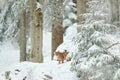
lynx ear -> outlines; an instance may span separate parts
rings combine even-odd
[[[64,52],[67,52],[67,50],[64,50]]]

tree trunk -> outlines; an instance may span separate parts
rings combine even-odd
[[[37,10],[36,9],[36,4],[37,0],[30,0],[30,12],[31,18],[30,22],[31,20],[30,29],[31,44],[30,59],[30,61],[35,62],[37,62],[42,63],[43,61],[42,46],[42,41],[43,37],[42,28],[43,24],[42,26],[43,22],[43,15],[41,11]]]
[[[79,15],[82,14],[86,13],[86,0],[77,0],[77,20],[78,24],[83,24],[85,20],[85,18]],[[78,32],[80,32],[80,28],[78,28]]]
[[[119,0],[110,0],[111,10],[111,14],[112,18],[111,16],[111,22],[116,25],[119,25]]]
[[[117,26],[119,23],[119,7],[120,3],[119,5],[119,0],[117,0],[116,3],[116,10],[117,8],[116,12],[117,22]]]
[[[35,4],[35,0],[31,0],[29,1],[30,7],[30,37],[31,41],[30,39],[31,43],[31,47],[30,51],[29,55],[30,53],[30,59],[29,57],[30,61],[34,62],[35,58],[34,56],[35,56],[34,52],[35,54],[35,48],[34,50],[35,46],[34,47],[35,43],[35,30],[34,26],[35,28],[34,21],[34,12]]]
[[[36,44],[36,49],[35,47],[36,52],[35,52],[37,60],[39,63],[43,62],[43,58],[42,49],[43,44],[42,46],[43,42],[42,44],[43,40],[42,41],[43,37],[43,33],[42,32],[43,28],[42,30],[43,22],[43,16],[42,12],[36,11],[35,14],[36,12],[35,17],[36,17],[35,22],[36,22],[35,29],[36,33],[35,34],[36,36],[35,37],[36,41],[35,46]]]
[[[62,9],[61,11],[62,7],[63,0],[59,0],[57,1],[53,1],[55,2],[54,5],[54,10],[53,15],[54,19],[52,25],[52,49],[51,58],[53,61],[54,53],[57,48],[63,41],[63,31],[62,22],[63,18],[62,20],[62,13],[61,15]]]
[[[23,7],[22,12],[21,24],[20,35],[20,61],[26,61],[26,9],[24,8]]]
[[[118,0],[118,6],[119,18],[119,27],[120,25],[120,0]]]

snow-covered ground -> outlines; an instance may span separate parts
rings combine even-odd
[[[63,64],[57,64],[59,63],[55,60],[51,61],[50,58],[51,39],[51,34],[45,32],[44,35],[44,41],[43,45],[44,44],[43,48],[44,56],[44,63],[38,64],[40,63],[25,62],[19,63],[19,49],[14,48],[14,47],[10,45],[12,44],[6,44],[0,47],[0,80],[77,80],[76,76],[70,71],[70,63],[72,62],[66,62]],[[6,79],[7,78],[9,79]]]
[[[3,68],[11,65],[19,62],[19,50],[14,48],[13,47],[11,44],[7,43],[1,46],[0,47],[0,70]]]
[[[56,61],[48,61],[50,62],[40,63],[42,64],[37,63],[33,63],[27,62],[19,63],[11,66],[5,69],[4,68],[0,74],[0,80],[6,80],[4,75],[9,72],[11,74],[7,75],[9,76],[8,78],[10,79],[11,77],[11,80],[24,80],[24,78],[26,78],[25,80],[77,80],[77,79],[74,74],[69,71],[70,66],[70,62],[62,64],[60,64],[58,65]]]

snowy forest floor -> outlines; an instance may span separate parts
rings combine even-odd
[[[70,71],[70,63],[72,62],[66,62],[63,64],[57,64],[59,63],[55,60],[51,61],[50,59],[50,55],[49,53],[50,51],[47,51],[43,49],[44,55],[44,63],[43,63],[38,64],[40,63],[25,62],[19,63],[19,49],[13,48],[10,44],[6,44],[0,47],[0,80],[77,80],[76,76]],[[43,45],[45,46],[44,47],[48,50],[50,49],[50,46],[47,46],[50,44],[48,44],[50,40],[50,35],[52,34],[46,33],[45,32],[46,37],[44,37],[44,43],[47,43]],[[9,79],[6,79],[7,78]]]
[[[0,69],[1,73],[0,71],[0,80],[6,80],[5,77],[6,73],[9,72],[10,72],[9,78],[11,78],[11,80],[24,80],[23,78],[27,77],[26,78],[25,80],[77,80],[76,76],[71,72],[70,71],[70,62],[67,62],[63,64],[58,64],[58,62],[54,60],[52,61],[47,61],[47,60],[43,63],[39,64],[40,63],[35,63],[27,62],[17,63],[19,62],[18,59],[18,50],[14,51],[16,50],[5,50],[4,53],[0,54],[1,58],[0,59],[0,64],[2,65]],[[48,57],[44,58],[46,59],[48,59]],[[12,64],[13,63],[15,64]]]
[[[66,62],[63,64],[57,64],[59,63],[55,60],[51,61],[50,59],[51,51],[50,52],[51,48],[51,33],[47,32],[44,32],[43,39],[44,43],[43,41],[43,51],[44,59],[44,63],[43,63],[38,64],[40,63],[25,62],[19,63],[19,49],[14,47],[9,43],[6,42],[4,45],[0,46],[0,80],[79,80],[76,76],[75,74],[70,71],[71,62]],[[115,55],[119,55],[120,50],[120,45],[116,45],[114,46],[110,49],[111,53]],[[109,39],[110,37],[113,41],[113,43],[120,41],[120,36],[117,36],[117,39],[116,36],[111,36],[110,34]],[[120,57],[120,56],[117,56],[119,57]],[[7,78],[9,79],[6,79]]]

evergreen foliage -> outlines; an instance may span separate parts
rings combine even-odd
[[[20,14],[21,8],[20,10],[21,4],[21,2],[20,1],[12,0],[7,0],[3,9],[2,9],[0,17],[1,17],[0,20],[0,41],[6,41],[7,39],[12,41],[13,40],[16,38],[18,38],[18,34],[20,25]]]
[[[86,17],[86,22],[84,24],[80,25],[81,27],[81,32],[76,35],[73,40],[77,46],[78,47],[78,51],[76,51],[76,53],[73,58],[71,65],[71,71],[75,72],[76,74],[80,79],[81,80],[119,80],[120,75],[117,73],[119,73],[120,65],[120,59],[117,57],[111,54],[109,50],[105,48],[107,47],[106,46],[110,44],[111,40],[110,41],[110,37],[108,37],[108,35],[116,26],[110,24],[105,21],[106,19],[104,18],[107,16],[104,15],[107,15],[107,12],[103,12],[102,15],[102,16],[105,16],[105,17],[99,17],[101,16],[101,13],[99,16],[98,13],[102,11],[100,10],[106,9],[100,6],[104,6],[104,7],[108,4],[101,5],[100,3],[98,6],[98,3],[104,2],[105,4],[105,0],[97,1],[99,0],[90,0],[92,1],[88,1],[89,9],[87,14],[83,14],[84,17]],[[93,10],[93,9],[97,11],[89,12]],[[94,3],[95,5],[90,5]]]
[[[72,1],[74,0],[65,0],[63,4],[64,9],[63,20],[63,25],[64,31],[62,32],[65,32],[67,28],[74,24],[75,23],[77,19],[76,12],[76,4]]]

